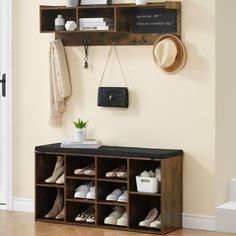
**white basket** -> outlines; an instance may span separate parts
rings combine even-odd
[[[157,193],[158,191],[158,179],[155,177],[144,177],[136,176],[136,180],[137,190],[138,192],[142,192]]]

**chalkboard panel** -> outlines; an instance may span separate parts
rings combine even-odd
[[[134,11],[134,13],[132,23],[132,33],[176,33],[177,29],[176,28],[176,10],[174,9],[165,9],[155,8],[157,9],[149,8],[139,8]]]

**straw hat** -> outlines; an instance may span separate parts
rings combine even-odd
[[[179,38],[175,36],[170,34],[166,34],[159,37],[158,38],[155,42],[153,48],[153,57],[156,64],[162,71],[168,74],[175,74],[181,70],[182,70],[185,65],[187,57],[186,51],[184,46],[180,39]]]

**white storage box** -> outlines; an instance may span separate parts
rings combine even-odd
[[[144,177],[136,176],[136,180],[137,190],[138,192],[142,192],[157,193],[159,188],[158,187],[158,179],[155,177]]]

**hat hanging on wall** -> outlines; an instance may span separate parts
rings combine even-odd
[[[187,56],[185,47],[179,38],[173,35],[169,34],[166,34],[159,37],[158,38],[155,42],[153,46],[153,57],[156,64],[162,71],[168,74],[175,74],[182,70],[186,63]]]

